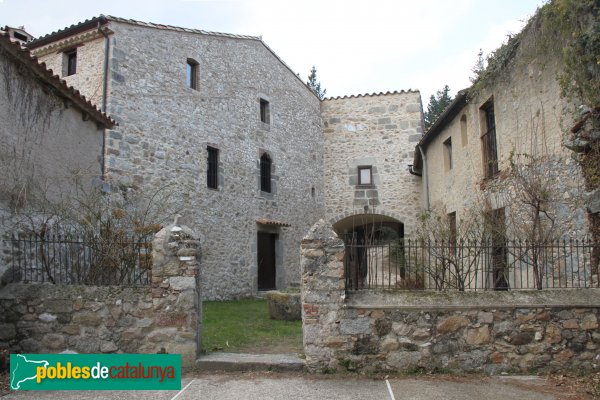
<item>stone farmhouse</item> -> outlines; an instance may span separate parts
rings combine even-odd
[[[260,38],[216,33],[100,16],[32,41],[27,44],[31,52],[68,83],[102,106],[120,125],[105,132],[103,175],[115,185],[134,187],[150,195],[159,190],[171,191],[172,209],[183,215],[181,221],[203,233],[202,276],[205,298],[220,299],[254,295],[257,291],[298,285],[300,281],[298,243],[314,222],[324,217],[340,221],[342,231],[352,227],[355,213],[377,215],[376,219],[391,223],[400,234],[413,226],[419,213],[420,180],[408,172],[412,149],[422,131],[422,108],[419,92],[413,91],[331,99],[321,102]],[[397,196],[407,196],[411,201],[396,202]],[[357,139],[378,145],[365,147]],[[327,126],[323,135],[322,114]],[[357,181],[359,173],[368,175]]]
[[[102,146],[104,130],[117,126],[115,121],[99,110],[85,97],[56,76],[19,44],[30,39],[24,30],[9,28],[0,32],[0,70],[4,76],[0,80],[0,154],[0,215],[1,221],[0,234],[4,235],[10,227],[11,210],[17,209],[41,193],[56,202],[69,201],[74,178],[78,180],[83,188],[90,188],[99,184],[102,173]]]
[[[561,118],[567,103],[560,98],[556,74],[562,66],[557,54],[539,54],[532,60],[526,34],[512,59],[521,60],[505,67],[502,78],[478,90],[462,91],[429,131],[423,135],[423,108],[418,90],[330,98],[320,101],[279,57],[259,38],[203,31],[101,15],[26,43],[26,47],[44,64],[110,115],[119,124],[107,126],[102,139],[101,176],[115,188],[134,188],[150,196],[160,191],[167,191],[169,209],[182,215],[181,221],[202,234],[202,293],[208,300],[254,296],[258,291],[295,286],[300,284],[300,256],[297,244],[319,218],[330,222],[338,234],[364,238],[365,232],[383,229],[397,238],[414,235],[423,210],[440,209],[456,225],[480,201],[510,224],[513,203],[504,194],[511,190],[492,191],[493,184],[510,167],[510,155],[517,152],[544,156],[558,196],[554,212],[565,237],[583,237],[588,230],[580,167],[562,143],[564,126],[573,122]]]

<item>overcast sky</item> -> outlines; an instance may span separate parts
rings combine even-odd
[[[420,89],[425,108],[430,95],[448,83],[452,93],[469,86],[469,77],[480,47],[487,54],[502,44],[507,34],[519,32],[525,22],[544,1],[540,0],[451,0],[394,0],[307,0],[297,1],[275,0],[74,0],[0,0],[0,25],[23,26],[36,37],[101,14],[213,31],[260,36],[287,64],[305,80],[312,65],[316,66],[319,80],[329,96],[336,96],[408,89]]]

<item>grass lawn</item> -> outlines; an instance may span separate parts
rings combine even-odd
[[[203,350],[210,352],[215,351],[253,353],[299,353],[303,352],[302,343],[302,326],[301,321],[283,321],[273,320],[269,318],[267,301],[263,299],[246,299],[234,301],[203,301],[203,311],[204,315],[202,340]]]

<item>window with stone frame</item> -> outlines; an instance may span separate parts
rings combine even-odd
[[[192,89],[198,90],[198,84],[199,66],[198,62],[188,57],[186,67],[186,86]]]
[[[260,118],[261,122],[268,124],[270,123],[270,106],[268,101],[262,98],[260,100]]]
[[[481,107],[482,126],[484,130],[481,137],[482,143],[482,158],[485,178],[492,178],[499,172],[498,159],[497,142],[495,122],[494,107],[493,100],[491,99]]]
[[[71,50],[63,52],[63,76],[69,76],[73,75],[77,73],[77,48]]]
[[[373,184],[372,173],[372,166],[359,166],[358,169],[358,185],[371,185]]]

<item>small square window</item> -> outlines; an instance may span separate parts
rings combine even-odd
[[[77,70],[77,49],[75,49],[64,53],[64,74],[62,75],[69,76],[76,74]]]
[[[361,185],[372,185],[372,167],[370,166],[360,166],[362,167],[358,167],[358,184]]]
[[[261,122],[269,124],[270,122],[270,111],[269,102],[266,100],[261,98],[260,101],[260,118]]]
[[[198,63],[194,60],[188,58],[186,66],[186,86],[193,89],[198,89]]]

